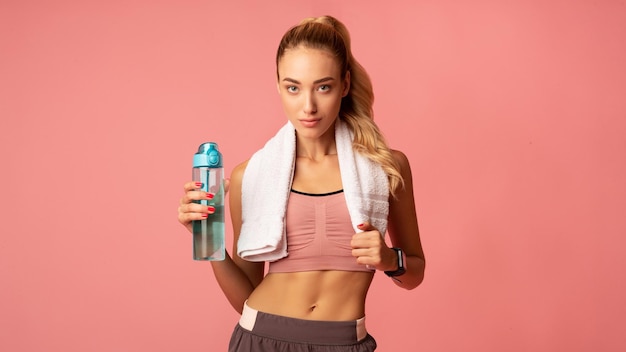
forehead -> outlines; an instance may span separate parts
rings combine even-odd
[[[278,69],[279,79],[290,78],[303,82],[309,80],[313,81],[323,77],[331,76],[337,78],[340,76],[340,68],[337,59],[329,52],[325,50],[302,47],[286,50],[278,63]]]

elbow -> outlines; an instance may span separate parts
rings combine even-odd
[[[423,272],[418,277],[413,280],[412,280],[405,286],[403,287],[407,290],[412,290],[418,287],[423,281],[424,277]]]
[[[422,283],[424,279],[425,265],[425,260],[421,258],[418,259],[420,260],[416,260],[416,264],[413,271],[409,273],[404,281],[401,276],[399,279],[398,285],[407,290],[412,290],[418,287]]]
[[[239,313],[241,316],[243,313],[243,305],[233,305],[233,307],[237,313]]]
[[[423,281],[424,277],[423,272],[419,275],[411,276],[405,278],[401,276],[395,279],[397,285],[407,290],[412,290],[418,287]]]

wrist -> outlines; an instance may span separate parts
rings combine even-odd
[[[394,255],[395,264],[394,266],[395,270],[383,271],[386,275],[393,278],[399,276],[403,275],[406,271],[406,255],[402,249],[395,247],[390,248],[395,252]]]

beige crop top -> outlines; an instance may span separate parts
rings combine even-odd
[[[292,190],[288,201],[286,213],[286,231],[288,256],[273,262],[269,263],[269,273],[327,270],[356,271],[372,272],[367,267],[356,262],[356,257],[352,256],[350,243],[355,231],[352,226],[344,195],[342,190],[325,194],[308,194]]]

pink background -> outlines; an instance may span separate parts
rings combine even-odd
[[[0,195],[0,351],[224,351],[237,317],[215,283],[208,263],[191,260],[191,238],[175,220],[183,183],[191,178],[191,157],[199,143],[214,139],[224,151],[227,172],[261,146],[285,121],[275,87],[274,51],[282,33],[305,16],[332,14],[343,20],[352,32],[354,53],[372,75],[376,96],[376,118],[393,147],[404,151],[412,162],[418,213],[427,262],[426,281],[415,291],[398,290],[384,275],[376,275],[367,305],[368,327],[383,351],[623,351],[626,347],[626,260],[626,4],[622,1],[274,1],[9,1],[0,1]]]

